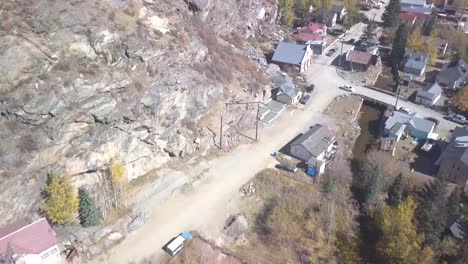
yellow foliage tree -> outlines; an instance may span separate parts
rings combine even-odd
[[[73,221],[78,208],[79,202],[78,198],[68,176],[60,176],[54,173],[50,175],[50,181],[46,187],[45,191],[47,199],[42,208],[42,210],[47,216],[49,220],[57,224],[64,224]]]
[[[420,28],[418,27],[413,30],[408,37],[406,47],[412,50],[423,52],[424,50],[424,46],[425,46],[422,40],[422,37]]]
[[[124,182],[126,174],[126,170],[120,158],[121,157],[115,157],[111,162],[111,173],[112,181],[116,183],[120,183]]]
[[[412,50],[426,53],[428,56],[432,65],[436,62],[437,56],[437,49],[435,43],[436,36],[433,32],[426,42],[423,42],[421,31],[419,27],[413,30],[409,36],[407,40],[407,48],[411,49]]]
[[[382,233],[382,237],[377,246],[380,255],[386,259],[388,263],[403,264],[422,264],[431,263],[434,254],[431,248],[422,246],[422,242],[424,241],[424,235],[418,234],[415,226],[413,222],[416,205],[415,201],[410,197],[395,208],[385,205],[379,210],[374,211],[374,218],[378,227]]]
[[[467,111],[468,109],[468,85],[463,86],[465,87],[460,88],[456,95],[453,98],[453,102],[456,106],[458,108],[463,111]]]

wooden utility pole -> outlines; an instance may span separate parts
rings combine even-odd
[[[259,115],[259,107],[260,103],[258,101],[257,105],[257,109],[256,120],[256,128],[255,141],[259,140],[258,139],[258,131]]]
[[[222,145],[223,129],[223,117],[221,114],[220,131],[220,139],[219,144],[221,151],[222,149]]]

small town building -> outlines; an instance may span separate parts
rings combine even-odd
[[[428,55],[424,53],[410,50],[411,49],[407,49],[406,48],[405,53],[403,60],[403,72],[412,74],[417,76],[421,76],[424,74],[428,60]]]
[[[456,238],[462,240],[460,239],[464,239],[465,232],[462,230],[464,230],[463,225],[465,220],[463,215],[459,214],[453,214],[448,217],[447,220],[445,228]]]
[[[430,138],[435,128],[435,124],[432,122],[416,116],[416,113],[412,113],[410,114],[398,111],[394,111],[392,115],[388,117],[385,123],[384,134],[387,137],[395,138],[396,142],[407,130],[409,135],[418,140],[424,140]],[[404,124],[406,127],[402,128]]]
[[[343,20],[343,19],[346,14],[346,9],[344,5],[345,4],[340,4],[336,3],[334,4],[333,4],[331,8],[331,12],[335,13],[337,15],[336,19],[339,20]]]
[[[400,13],[400,20],[404,23],[405,23],[410,26],[414,25],[416,22],[418,15],[414,13],[410,12],[405,12],[407,13]]]
[[[462,59],[455,61],[451,62],[444,65],[441,70],[438,74],[436,78],[436,82],[440,85],[447,88],[452,89],[457,89],[463,86],[468,80],[468,64]]]
[[[291,143],[290,148],[290,154],[294,157],[298,159],[307,163],[309,167],[314,167],[316,172],[323,173],[325,169],[326,161],[330,158],[328,154],[332,151],[335,141],[335,137],[332,131],[329,127],[322,125],[318,124],[313,126],[305,133]]]
[[[468,127],[456,127],[453,131],[451,140],[449,144],[438,159],[435,164],[439,166],[438,177],[444,177],[448,181],[456,184],[460,186],[465,187],[467,183],[468,179]]]
[[[426,0],[402,0],[400,1],[400,5],[403,9],[403,7],[421,7],[432,8],[432,4],[428,4],[427,5]]]
[[[281,85],[279,92],[276,96],[276,101],[289,105],[293,105],[297,103],[301,98],[302,96],[302,92],[294,87],[283,85],[282,87]]]
[[[432,84],[429,84],[424,88],[419,89],[416,94],[415,102],[426,106],[433,106],[440,98],[442,94],[442,88],[436,83]]]
[[[326,36],[327,30],[327,26],[325,25],[327,24],[310,22],[308,25],[298,28],[299,37],[301,40],[301,34],[304,35],[309,35]]]
[[[271,78],[272,83],[273,87],[272,92],[273,99],[284,104],[291,105],[296,104],[300,100],[302,96],[302,92],[298,89],[296,87],[291,77],[285,74],[283,75],[278,75]],[[278,114],[278,111],[272,111]]]
[[[57,245],[55,234],[48,222],[45,218],[42,218],[29,224],[27,221],[21,220],[0,228],[0,263],[34,264],[50,264],[61,263],[60,251]]]
[[[312,63],[313,52],[309,45],[307,45],[285,42],[280,42],[277,47],[273,56],[272,61],[279,63],[287,64],[292,65],[298,68],[301,73],[305,72]]]
[[[396,140],[393,138],[381,138],[380,145],[380,149],[381,151],[390,153],[393,157],[394,156],[395,150],[395,146]]]
[[[427,16],[426,19],[432,12],[432,8],[430,7],[412,6],[403,6],[402,8],[401,6],[401,11],[404,12],[410,12],[421,15],[425,15]]]
[[[367,71],[368,68],[372,61],[373,57],[374,56],[370,53],[354,50],[349,50],[346,54],[346,58],[345,56],[346,61],[349,65],[350,70],[353,71]]]

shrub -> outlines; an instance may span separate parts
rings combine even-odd
[[[42,211],[46,214],[48,219],[52,222],[58,224],[65,224],[73,221],[78,208],[78,199],[76,195],[73,187],[70,181],[68,176],[60,176],[54,173],[52,173],[49,178],[49,182],[45,189],[46,201],[42,207]]]

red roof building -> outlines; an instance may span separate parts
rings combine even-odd
[[[410,12],[404,12],[400,13],[400,18],[402,21],[407,23],[411,25],[418,22],[422,23],[429,18],[429,15],[425,14]]]
[[[298,29],[299,33],[305,33],[315,35],[325,36],[326,34],[327,27],[325,24],[319,23],[314,23],[310,22],[307,26],[304,26]]]
[[[18,221],[4,227],[0,228],[0,262],[1,264],[3,259],[6,263],[29,264],[38,263],[51,264],[60,262],[60,252],[58,248],[55,233],[50,226],[48,222],[45,218],[42,218],[30,224],[25,221]]]

